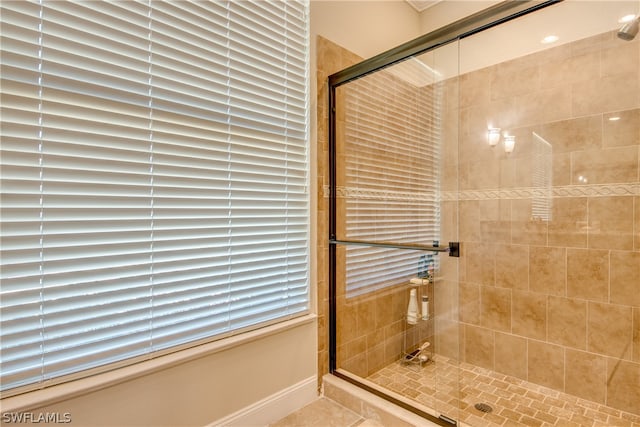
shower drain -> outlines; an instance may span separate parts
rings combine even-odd
[[[475,408],[480,411],[486,413],[488,413],[492,412],[493,408],[489,405],[485,403],[478,403],[474,405]]]

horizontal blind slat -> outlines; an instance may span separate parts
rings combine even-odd
[[[246,15],[232,12],[233,2],[44,2],[2,1],[2,187],[2,259],[1,278],[2,390],[12,390],[107,365],[141,358],[196,340],[232,334],[308,310],[308,92],[307,85],[308,5],[303,2],[242,5]]]

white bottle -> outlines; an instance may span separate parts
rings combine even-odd
[[[417,294],[416,289],[411,289],[410,294],[407,312],[407,323],[411,325],[415,325],[417,323],[419,315],[418,310]]]
[[[429,298],[427,295],[423,295],[422,298],[422,319],[424,320],[428,320],[429,318]]]

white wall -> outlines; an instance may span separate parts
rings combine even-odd
[[[291,321],[284,328],[282,324],[268,327],[263,331],[249,333],[249,337],[239,339],[232,345],[213,344],[185,351],[182,356],[174,354],[165,358],[125,368],[119,372],[103,374],[91,379],[87,379],[8,399],[2,402],[2,411],[24,411],[36,414],[45,413],[71,414],[71,426],[204,426],[226,417],[226,425],[232,425],[242,419],[243,410],[248,408],[258,412],[265,408],[255,407],[256,402],[261,402],[266,409],[260,414],[252,414],[251,423],[239,421],[244,425],[265,425],[282,417],[316,398],[317,385],[316,366],[316,344],[317,326],[314,315]],[[268,409],[269,398],[281,396],[291,391],[288,402]],[[43,401],[49,401],[43,406],[32,403],[38,394]],[[77,384],[92,384],[88,391]],[[105,380],[105,385],[99,386],[100,377]],[[109,377],[120,377],[115,381]],[[234,413],[239,416],[229,418]]]
[[[501,2],[503,0],[445,0],[427,9],[420,13],[419,24],[419,29],[422,35],[430,32],[487,8]]]
[[[344,1],[338,0],[311,0],[310,8],[311,12],[311,34],[313,40],[320,35],[364,58],[368,58],[420,36],[419,15],[405,0],[399,0],[381,1],[377,0]]]
[[[311,14],[311,29],[312,41],[318,34],[366,59],[380,53],[398,46],[406,42],[501,2],[503,0],[445,0],[419,13],[404,0],[311,0],[310,6]]]

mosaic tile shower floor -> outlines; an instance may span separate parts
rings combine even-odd
[[[582,399],[522,380],[465,363],[460,363],[458,367],[446,357],[435,356],[435,362],[431,361],[421,366],[404,364],[396,362],[381,369],[366,379],[446,415],[455,416],[459,413],[459,418],[462,422],[475,427],[512,426],[566,427],[575,426],[599,427],[612,426],[640,427],[640,416],[629,413]],[[491,406],[492,412],[483,412],[475,408],[476,403],[484,403]],[[460,384],[458,393],[458,376]]]

